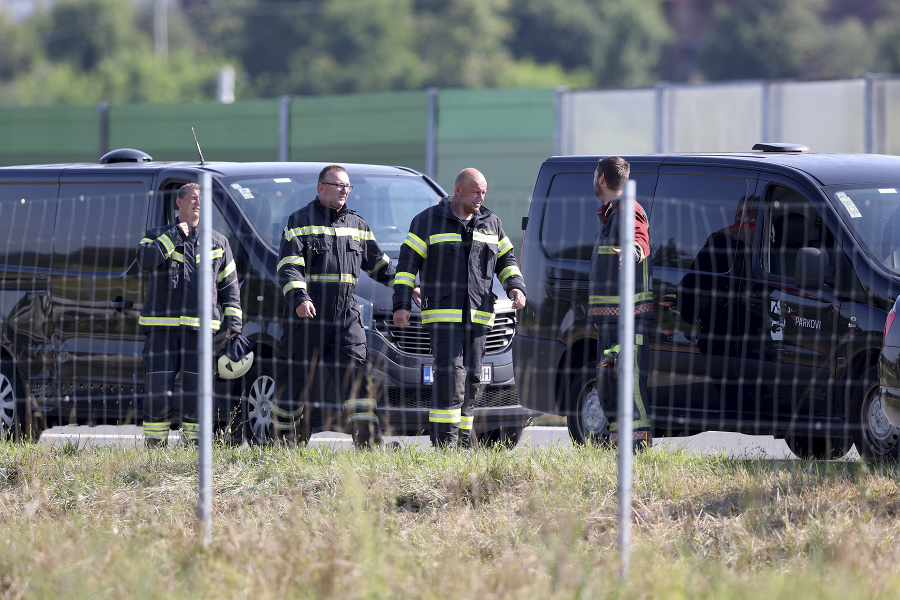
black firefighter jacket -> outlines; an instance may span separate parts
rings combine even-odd
[[[621,198],[603,205],[598,211],[599,222],[591,262],[587,322],[594,323],[614,321],[618,320],[620,255],[616,250],[620,248],[619,233],[620,220]],[[647,216],[640,204],[635,202],[632,220],[635,231],[634,248],[621,248],[621,260],[635,260],[634,295],[634,313],[636,318],[654,319],[654,308],[652,286],[652,267],[650,257],[650,243]]]
[[[364,219],[346,206],[337,211],[322,204],[317,197],[314,201],[292,214],[289,218],[280,243],[278,267],[279,281],[285,298],[284,311],[285,324],[298,324],[300,320],[295,313],[296,307],[304,301],[311,301],[316,308],[316,321],[328,323],[344,322],[348,311],[353,310],[359,313],[359,307],[353,295],[361,268],[373,279],[387,286],[392,286],[395,269],[389,257],[380,250],[373,233]],[[359,334],[365,342],[364,333],[360,325]]]
[[[151,271],[146,299],[140,316],[139,323],[143,331],[155,326],[187,326],[196,328],[200,326],[198,302],[199,269],[205,262],[198,252],[199,240],[199,229],[191,226],[186,237],[176,222],[148,230],[136,249],[136,260],[141,271]],[[239,333],[242,328],[242,316],[235,264],[229,243],[222,234],[212,230],[211,260],[213,272],[213,288],[207,297],[212,300],[212,329],[217,332],[223,324],[226,329]]]
[[[503,231],[501,219],[483,205],[471,220],[463,223],[452,211],[449,198],[444,198],[440,203],[421,212],[412,221],[409,233],[401,249],[394,289],[393,309],[411,310],[413,289],[419,273],[421,283],[423,324],[471,322],[489,327],[493,326],[495,297],[492,291],[493,277],[497,276],[507,294],[513,289],[519,289],[525,294],[525,283],[516,261],[513,245]],[[464,320],[464,311],[468,311],[468,318]]]

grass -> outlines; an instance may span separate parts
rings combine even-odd
[[[745,461],[657,448],[635,459],[631,575],[621,582],[616,544],[616,456],[599,448],[519,448],[514,451],[436,452],[415,450],[356,452],[322,449],[216,447],[213,459],[214,487],[213,542],[205,548],[197,531],[197,452],[177,446],[156,450],[0,444],[0,523],[0,598],[179,598],[679,598],[894,598],[900,590],[900,533],[897,467],[806,461]]]

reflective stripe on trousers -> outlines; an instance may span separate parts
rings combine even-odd
[[[481,390],[480,381],[487,328],[478,325],[453,323],[432,323],[427,326],[431,340],[434,360],[431,409],[429,415],[431,444],[435,446],[470,447],[474,416],[474,403]]]

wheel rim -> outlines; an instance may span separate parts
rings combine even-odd
[[[275,389],[275,382],[273,378],[267,375],[261,375],[254,380],[247,397],[248,417],[248,422],[253,438],[258,441],[266,440],[270,436],[272,422],[271,417],[273,400]]]
[[[5,373],[0,372],[0,440],[12,435],[16,418],[17,402],[14,383]]]
[[[882,408],[878,385],[872,385],[870,392],[865,417],[866,427],[864,433],[868,442],[875,452],[879,454],[888,454],[894,449],[900,436],[900,430],[889,422]]]
[[[609,435],[609,421],[602,407],[598,391],[595,382],[591,381],[586,383],[581,392],[582,400],[580,414],[581,428],[586,440],[596,440]]]

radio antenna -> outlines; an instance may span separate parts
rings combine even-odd
[[[192,132],[198,152],[200,156],[200,162],[201,166],[205,166],[205,161],[195,132],[193,126],[191,128]]]

